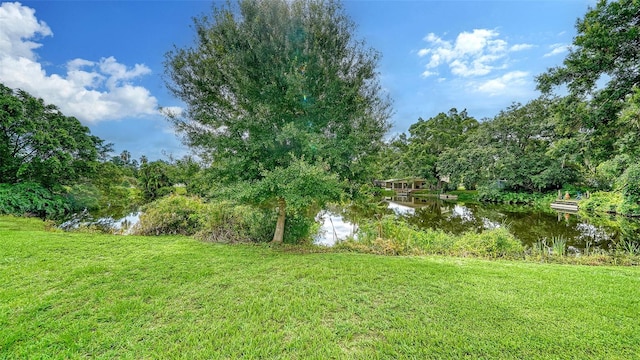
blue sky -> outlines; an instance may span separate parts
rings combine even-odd
[[[163,55],[175,45],[181,47],[190,44],[193,38],[192,18],[211,11],[211,1],[20,1],[0,4],[0,81],[11,88],[21,88],[56,105],[67,115],[76,117],[91,129],[92,133],[114,144],[117,153],[127,149],[137,158],[144,154],[150,159],[165,158],[168,153],[178,157],[188,153],[157,107],[182,107],[181,103],[172,97],[163,86]],[[575,35],[575,23],[596,1],[592,0],[412,1],[351,1],[344,1],[345,10],[357,25],[357,36],[382,54],[379,70],[382,85],[393,101],[392,129],[389,136],[405,131],[420,117],[427,119],[452,108],[465,109],[478,120],[491,117],[514,102],[525,102],[536,97],[534,77],[550,67],[561,64]]]

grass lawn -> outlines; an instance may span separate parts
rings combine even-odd
[[[438,257],[390,257],[345,253],[301,253],[263,246],[205,244],[186,237],[144,237],[44,232],[39,221],[0,217],[0,359],[32,358],[43,359],[105,358],[144,359],[280,358],[285,359],[374,358],[458,359],[462,358],[541,359],[640,359],[640,268],[631,267],[593,267]]]

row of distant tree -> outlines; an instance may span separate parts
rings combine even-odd
[[[452,186],[464,185],[468,188],[487,186],[499,180],[509,188],[516,191],[542,192],[568,185],[604,190],[621,190],[627,186],[640,187],[638,182],[631,184],[621,180],[638,171],[640,155],[640,44],[639,2],[630,0],[607,2],[601,1],[577,22],[577,34],[572,47],[562,66],[551,69],[537,77],[538,89],[542,91],[540,97],[526,104],[514,104],[492,118],[478,121],[465,112],[454,109],[426,120],[420,119],[410,127],[409,134],[402,134],[388,143],[383,153],[383,163],[393,165],[380,170],[387,177],[419,176],[429,180],[435,188],[441,178],[450,178]],[[565,96],[555,96],[553,90],[559,88],[568,90]]]
[[[122,208],[152,200],[173,190],[173,185],[188,182],[191,174],[199,169],[199,165],[191,158],[148,161],[143,155],[139,161],[133,159],[127,150],[118,155],[113,156],[113,146],[92,135],[87,127],[81,124],[76,118],[65,116],[56,106],[48,104],[22,90],[14,90],[0,84],[0,184],[4,185],[0,197],[0,212],[11,213],[31,213],[44,216],[63,216],[71,212],[85,209],[94,210],[118,205]]]

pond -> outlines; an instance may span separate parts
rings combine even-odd
[[[640,219],[603,214],[597,215],[561,213],[550,209],[536,209],[526,206],[483,204],[441,200],[435,197],[397,197],[386,199],[389,213],[394,213],[400,218],[421,229],[440,229],[448,233],[459,234],[470,231],[478,232],[492,228],[506,226],[525,245],[531,245],[545,238],[548,244],[553,237],[561,237],[565,239],[568,246],[579,251],[586,248],[598,248],[610,250],[620,241],[640,242]],[[69,230],[82,226],[90,226],[110,233],[129,234],[133,225],[138,222],[140,213],[125,209],[106,213],[96,214],[85,212],[76,215],[59,227]],[[315,244],[329,246],[356,234],[358,226],[345,220],[341,215],[343,208],[319,212],[317,219],[321,225],[320,233],[314,239]]]
[[[549,241],[555,237],[563,237],[569,246],[578,250],[586,248],[599,248],[609,250],[620,240],[640,242],[640,220],[620,216],[575,214],[557,212],[551,209],[536,209],[525,206],[467,203],[452,201],[444,201],[434,197],[425,198],[411,197],[386,198],[390,209],[407,222],[421,229],[438,229],[455,234],[461,234],[470,231],[478,232],[497,227],[506,226],[525,245],[531,245],[543,239]],[[342,240],[353,233],[353,224],[345,223],[338,215],[330,214],[330,222],[325,220],[322,225],[326,235],[316,239],[316,243],[324,245],[334,245],[335,239]],[[331,225],[338,223],[338,228]]]
[[[127,235],[131,233],[133,225],[139,223],[140,211],[115,211],[99,214],[94,214],[86,210],[84,211],[73,215],[59,226],[60,229],[67,231],[78,229],[80,227],[92,227],[103,232],[117,234]]]

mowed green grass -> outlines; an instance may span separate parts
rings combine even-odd
[[[0,359],[72,359],[76,358],[165,359],[269,358],[280,359],[374,359],[378,358],[453,359],[467,358],[532,359],[640,359],[640,268],[592,267],[437,257],[389,257],[344,253],[305,253],[264,246],[204,244],[188,237],[145,237],[45,232],[36,220],[27,220],[0,217]]]

